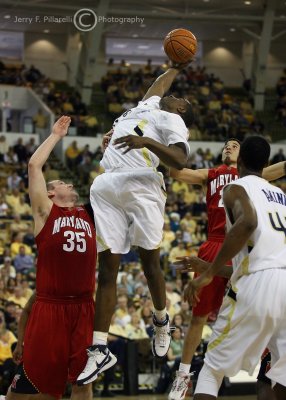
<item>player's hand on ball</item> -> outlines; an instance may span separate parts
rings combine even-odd
[[[63,137],[67,135],[69,126],[70,126],[71,120],[71,118],[67,116],[62,116],[56,121],[53,127],[52,133],[58,136]]]
[[[143,137],[132,135],[128,135],[114,140],[113,144],[116,145],[120,145],[116,147],[118,148],[116,149],[126,148],[126,150],[122,153],[125,154],[128,152],[133,149],[137,149],[144,148],[146,144],[147,139]]]

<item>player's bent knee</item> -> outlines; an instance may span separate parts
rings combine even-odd
[[[195,394],[206,394],[211,395],[215,397],[217,397],[224,375],[223,373],[216,371],[204,364],[204,365],[199,375],[199,376],[195,392]]]

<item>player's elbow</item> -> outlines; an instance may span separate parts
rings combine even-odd
[[[36,168],[35,163],[30,160],[28,164],[28,175],[30,175]]]
[[[32,172],[34,170],[39,168],[39,164],[35,159],[34,161],[33,157],[29,160],[28,165],[28,172]]]
[[[246,236],[250,236],[255,230],[257,226],[257,219],[254,217],[250,217],[246,219],[245,219],[242,224],[242,227]]]

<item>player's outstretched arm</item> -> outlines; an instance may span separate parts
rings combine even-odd
[[[176,265],[176,270],[180,271],[181,272],[194,272],[200,274],[208,270],[208,269],[211,265],[211,263],[201,259],[195,256],[183,256],[181,257],[177,257],[178,261],[174,262],[175,267]],[[216,276],[220,276],[225,278],[230,279],[231,276],[233,272],[233,268],[228,265],[226,265],[222,267],[222,268],[217,274]]]
[[[183,182],[189,184],[205,185],[207,181],[208,175],[208,169],[200,169],[196,170],[185,168],[179,170],[172,168],[170,168],[170,176],[175,179],[181,182]]]
[[[23,352],[24,335],[28,319],[29,316],[36,297],[36,293],[33,293],[32,295],[26,304],[21,314],[18,326],[18,341],[15,349],[13,352],[13,359],[16,364],[17,364],[21,361]]]
[[[283,161],[272,165],[263,169],[262,176],[265,179],[269,181],[272,181],[280,178],[286,175],[286,162],[284,161]]]
[[[174,80],[181,70],[186,67],[189,63],[185,63],[183,64],[175,64],[164,73],[158,77],[152,85],[148,90],[142,100],[144,101],[153,96],[156,96],[163,97],[165,93],[169,90]]]
[[[47,194],[46,184],[42,170],[44,165],[55,146],[67,133],[71,121],[70,117],[62,116],[54,125],[51,133],[47,139],[39,146],[31,158],[28,165],[29,187],[29,194],[34,218],[37,224],[37,217],[44,220],[49,213],[52,206],[52,203]]]

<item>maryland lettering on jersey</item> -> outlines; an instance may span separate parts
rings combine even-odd
[[[216,178],[211,181],[210,180],[211,195],[215,194],[218,188],[224,187],[226,185],[238,179],[238,175],[227,174],[223,174],[221,175],[220,175]]]
[[[70,227],[72,227],[79,230],[83,230],[86,231],[89,237],[92,237],[92,231],[89,223],[81,218],[76,218],[73,216],[67,217],[69,216],[64,216],[66,217],[61,217],[57,218],[54,222],[53,231],[52,233],[53,235],[60,232],[61,228]]]
[[[276,192],[265,189],[262,189],[262,191],[266,197],[268,201],[269,202],[273,202],[278,203],[284,206],[286,206],[286,195],[283,193]]]

